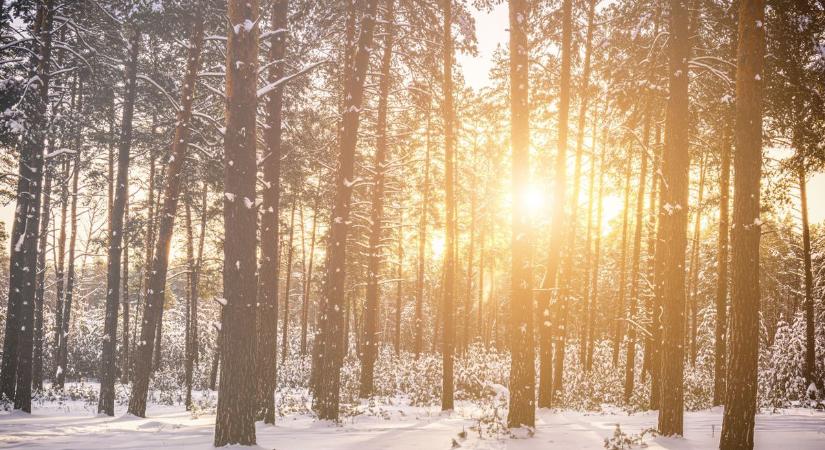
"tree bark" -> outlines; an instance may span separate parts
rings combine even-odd
[[[281,148],[283,98],[283,85],[279,85],[266,98],[266,106],[268,126],[263,133],[266,145],[263,168],[265,184],[262,194],[261,235],[261,254],[259,264],[260,275],[258,289],[259,307],[257,329],[257,384],[256,393],[258,405],[257,416],[268,424],[275,424],[274,394],[277,375],[277,341],[279,264],[279,221],[281,188],[280,183]],[[274,33],[270,39],[269,58],[272,64],[268,72],[268,82],[274,82],[284,77],[287,33]],[[272,5],[271,23],[273,30],[288,29],[288,0],[277,0]]]
[[[648,165],[648,157],[650,137],[651,117],[651,102],[648,98],[645,107],[645,121],[643,127],[643,145],[641,149],[641,164],[636,203],[634,238],[633,242],[633,252],[631,258],[631,285],[629,302],[626,353],[624,396],[625,403],[629,403],[635,386],[636,333],[636,328],[640,322],[637,319],[637,308],[639,296],[640,266],[642,239],[642,230],[645,225],[643,218]]]
[[[126,90],[124,94],[123,114],[117,160],[117,175],[113,205],[110,217],[110,230],[108,242],[108,260],[106,301],[100,375],[100,394],[98,408],[98,414],[102,413],[110,416],[114,416],[114,407],[116,368],[117,325],[121,275],[123,224],[124,212],[128,194],[128,174],[132,136],[132,123],[136,94],[136,83],[138,59],[141,40],[141,32],[133,28],[128,45],[129,61],[126,70]]]
[[[663,277],[656,282],[661,283],[662,300],[661,339],[661,405],[658,421],[659,432],[666,436],[683,434],[684,393],[683,389],[685,312],[685,256],[687,236],[687,227],[689,167],[689,133],[688,60],[690,53],[687,0],[671,0],[670,4],[669,93],[667,108],[665,146],[663,156],[662,204],[660,210],[659,244],[656,257],[662,261]]]
[[[189,140],[189,124],[191,119],[197,75],[200,65],[203,40],[203,19],[198,15],[192,24],[186,71],[181,92],[181,98],[171,150],[171,156],[164,182],[163,206],[159,211],[159,221],[147,291],[140,341],[135,357],[135,366],[132,390],[128,411],[139,417],[145,417],[149,381],[153,364],[153,353],[160,350],[155,348],[156,340],[160,330],[160,320],[165,299],[167,274],[170,249],[182,180],[181,173],[186,157]]]
[[[445,189],[446,231],[443,296],[442,307],[443,330],[442,347],[442,390],[441,407],[444,411],[453,409],[454,403],[454,352],[456,331],[454,314],[456,291],[456,234],[455,157],[455,113],[454,108],[452,66],[454,55],[454,44],[452,36],[453,17],[452,12],[452,0],[443,0],[443,40],[442,44],[443,56],[443,113],[445,152]]]
[[[366,293],[364,312],[364,334],[361,358],[361,366],[359,396],[364,399],[374,394],[374,367],[378,351],[380,334],[378,329],[380,285],[379,280],[382,267],[382,255],[381,246],[383,234],[384,206],[388,144],[387,134],[388,130],[388,103],[389,93],[392,85],[391,70],[393,43],[394,0],[386,0],[383,35],[384,36],[383,53],[380,69],[379,96],[376,131],[377,135],[377,144],[374,163],[374,172],[371,205],[369,246]]]
[[[227,445],[252,445],[256,443],[255,421],[257,400],[255,383],[249,381],[256,376],[256,328],[256,300],[257,272],[256,256],[257,234],[257,213],[254,206],[256,195],[256,86],[258,63],[258,38],[259,2],[255,0],[231,0],[228,4],[229,25],[226,64],[226,121],[224,183],[224,215],[225,233],[223,283],[225,303],[222,320],[222,349],[232,349],[221,353],[221,369],[214,443],[216,447]]]
[[[47,270],[46,259],[48,233],[51,215],[51,192],[53,169],[44,164],[44,174],[45,180],[42,194],[43,198],[38,245],[36,284],[34,302],[34,325],[32,375],[32,385],[35,390],[43,390],[43,373],[44,311],[45,275]]]
[[[24,106],[29,125],[20,145],[20,159],[17,192],[17,203],[11,237],[8,301],[2,360],[0,364],[0,396],[4,395],[15,403],[15,409],[22,409],[26,412],[31,412],[31,383],[35,289],[38,241],[39,233],[41,185],[44,162],[43,157],[46,133],[46,118],[48,102],[52,23],[54,13],[52,0],[45,0],[38,8],[34,33],[39,37],[30,63],[30,77],[40,81],[33,83],[35,98]]]
[[[346,77],[344,92],[344,105],[340,128],[339,142],[340,148],[338,173],[336,179],[336,190],[329,235],[329,255],[320,328],[316,340],[316,362],[313,366],[315,386],[314,408],[321,420],[338,420],[340,393],[340,371],[344,357],[343,340],[344,323],[342,319],[345,295],[346,247],[351,206],[352,189],[355,182],[354,174],[355,151],[357,144],[360,112],[363,96],[364,81],[369,61],[369,52],[372,42],[378,0],[366,0],[357,47],[352,62],[351,76]]]
[[[690,352],[689,356],[691,364],[694,368],[698,351],[697,337],[698,329],[698,300],[697,295],[699,279],[700,259],[701,222],[702,208],[707,164],[703,155],[700,161],[700,175],[698,187],[698,192],[691,252],[689,286],[689,309],[691,314],[690,321],[689,340]]]
[[[424,180],[422,188],[423,194],[423,202],[420,215],[419,228],[416,291],[415,315],[414,324],[414,352],[417,359],[423,348],[423,311],[426,265],[427,267],[426,256],[427,232],[429,213],[430,187],[430,166],[431,120],[431,99],[428,95],[426,99],[427,103],[426,112],[426,132]]]
[[[554,334],[551,325],[551,305],[553,297],[557,297],[557,275],[561,262],[561,252],[566,234],[566,177],[568,126],[569,116],[572,39],[572,0],[562,0],[562,37],[557,150],[555,162],[552,204],[557,206],[553,210],[550,234],[550,249],[547,262],[547,268],[542,283],[538,301],[540,332],[540,355],[539,392],[538,407],[552,407],[553,387],[553,373],[552,350]]]
[[[628,155],[625,168],[624,178],[625,182],[624,191],[624,201],[622,211],[622,227],[619,267],[619,290],[616,308],[614,312],[612,358],[612,366],[618,368],[618,358],[620,351],[621,342],[624,336],[623,325],[625,314],[625,302],[627,274],[626,268],[627,264],[627,249],[628,231],[629,223],[628,219],[630,208],[630,189],[632,173],[632,157],[628,147]]]
[[[297,204],[297,194],[293,200],[289,228],[287,252],[287,260],[285,278],[285,284],[283,308],[282,341],[281,361],[284,363],[287,356],[289,347],[288,342],[289,314],[289,299],[291,287],[291,283],[293,268],[294,244],[293,246],[294,235],[295,215]]]
[[[804,375],[807,385],[815,384],[816,362],[815,315],[815,309],[813,291],[813,280],[811,254],[810,226],[809,226],[805,160],[800,147],[797,151],[799,156],[798,178],[800,197],[800,208],[802,231],[803,249],[804,291],[805,292],[804,309],[806,328],[806,345]]]
[[[124,207],[123,230],[123,245],[122,279],[121,288],[122,288],[123,322],[122,340],[121,357],[121,384],[127,384],[131,377],[130,344],[130,317],[129,280],[129,229],[128,225],[129,211],[129,198],[127,193],[126,201]]]
[[[310,237],[310,248],[308,256],[308,260],[307,269],[305,275],[303,294],[302,320],[301,327],[301,355],[307,355],[307,338],[311,287],[312,289],[312,278],[314,263],[318,212],[321,195],[318,191],[313,211],[313,216],[312,229]]]
[[[729,207],[731,164],[731,131],[727,119],[722,126],[723,130],[720,169],[720,195],[717,263],[716,316],[714,362],[714,389],[712,402],[714,406],[721,405],[725,396],[726,384],[727,328],[727,316],[729,240]]]
[[[528,5],[526,0],[509,0],[510,47],[510,74],[512,169],[513,196],[512,235],[510,351],[512,356],[511,360],[509,409],[507,421],[508,427],[535,427],[535,355],[533,317],[531,238],[532,232],[529,221],[529,215],[524,199],[529,187],[529,91],[528,84],[529,44],[527,32]]]
[[[762,82],[765,47],[765,0],[748,0],[739,2],[739,16],[736,83],[734,175],[734,187],[732,237],[732,280],[729,378],[738,382],[727,385],[720,449],[752,449],[756,407],[760,291],[759,287],[760,191],[762,152]]]

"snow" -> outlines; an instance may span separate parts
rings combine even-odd
[[[656,412],[629,414],[605,405],[601,411],[592,413],[542,409],[537,412],[535,432],[531,438],[526,430],[514,431],[520,439],[514,439],[503,432],[496,435],[479,432],[480,408],[472,403],[460,401],[453,412],[440,412],[438,406],[414,407],[401,398],[392,398],[385,402],[363,402],[339,425],[318,421],[307,414],[292,413],[277,418],[275,426],[256,423],[258,448],[271,449],[338,449],[345,450],[412,449],[450,449],[453,439],[464,449],[492,450],[571,449],[602,449],[605,439],[613,436],[617,423],[628,436],[637,436],[656,425]],[[116,405],[115,418],[96,414],[96,400],[35,401],[33,414],[0,412],[0,447],[24,447],[29,449],[79,448],[90,449],[136,449],[157,448],[212,449],[215,411],[186,412],[182,404],[168,405],[149,404],[146,419],[126,414],[126,405]],[[822,448],[822,431],[825,427],[825,413],[806,409],[785,409],[773,414],[757,415],[755,444],[756,449],[791,448],[802,450]],[[717,448],[722,417],[722,408],[685,413],[685,438],[643,437],[644,444],[651,449],[698,449]],[[194,393],[196,401],[205,397],[215,399],[215,392]],[[86,383],[87,390],[96,393],[97,383]],[[506,392],[505,386],[497,386],[500,394]]]

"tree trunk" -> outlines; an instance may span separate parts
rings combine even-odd
[[[806,328],[806,346],[804,376],[807,385],[815,385],[816,361],[815,318],[815,309],[813,291],[813,284],[810,231],[808,216],[808,210],[805,161],[801,148],[797,148],[799,159],[798,175],[800,197],[801,203],[800,208],[803,244],[804,287],[805,291],[804,309]]]
[[[723,129],[720,169],[720,195],[717,267],[716,314],[714,364],[714,387],[712,404],[715,406],[723,404],[726,387],[727,319],[728,275],[729,215],[729,206],[731,166],[731,130],[728,120],[722,125]]]
[[[194,348],[197,344],[197,340],[193,338],[193,326],[195,310],[194,306],[194,302],[195,268],[194,243],[191,208],[189,198],[185,203],[186,255],[187,253],[187,266],[188,272],[187,276],[185,318],[184,369],[185,387],[186,391],[185,396],[185,406],[187,410],[191,410],[192,402],[192,388],[194,365]]]
[[[310,248],[308,258],[307,270],[305,274],[303,297],[302,317],[301,328],[301,355],[307,355],[307,337],[311,286],[312,288],[312,275],[313,271],[316,239],[317,221],[318,212],[321,195],[319,191],[316,198],[315,204],[313,208],[313,216],[312,229],[310,237]]]
[[[74,290],[75,276],[75,255],[77,236],[77,209],[80,163],[80,154],[78,150],[74,157],[74,168],[72,172],[71,185],[70,229],[71,235],[69,240],[68,259],[68,265],[66,277],[65,300],[60,331],[61,340],[56,357],[58,367],[63,368],[57,373],[53,384],[62,389],[64,385],[67,365],[68,347],[68,339]],[[79,151],[80,146],[78,141],[76,147]],[[77,137],[81,134],[78,132]]]
[[[221,369],[214,442],[215,447],[230,445],[255,445],[256,387],[250,380],[256,376],[256,301],[257,271],[256,256],[257,234],[257,213],[254,206],[256,195],[256,86],[258,63],[258,29],[255,23],[260,17],[258,0],[231,0],[228,4],[229,25],[226,64],[226,120],[224,182],[224,215],[225,233],[223,282],[225,303],[222,321],[222,348],[231,350],[221,352]]]
[[[557,296],[557,275],[561,262],[561,252],[566,234],[566,176],[568,127],[570,99],[571,58],[572,48],[572,0],[562,0],[562,37],[557,149],[555,159],[554,180],[552,192],[554,205],[550,233],[550,246],[546,270],[542,283],[538,301],[540,330],[540,362],[538,407],[548,407],[552,406],[553,388],[553,364],[552,360],[553,330],[551,326],[551,300]]]
[[[732,281],[729,378],[738,382],[727,385],[720,449],[752,449],[756,407],[760,291],[759,287],[760,195],[762,152],[762,77],[765,46],[765,2],[761,0],[750,0],[739,2],[739,16],[736,83],[733,222],[731,235],[732,241]]]
[[[336,180],[336,190],[329,235],[329,255],[320,327],[315,343],[316,362],[313,366],[315,385],[314,408],[321,420],[338,420],[340,392],[340,371],[343,360],[343,310],[345,295],[346,249],[354,174],[355,151],[357,144],[360,112],[363,96],[364,81],[369,61],[369,50],[372,45],[378,0],[366,0],[357,47],[352,61],[351,76],[346,77],[344,92],[344,105],[339,138],[340,151],[339,168]]]
[[[36,78],[40,83],[33,83],[35,97],[32,101],[23,103],[29,126],[20,144],[20,159],[17,192],[17,203],[11,237],[8,301],[2,360],[0,368],[0,396],[4,395],[9,399],[14,399],[15,408],[31,412],[31,380],[34,318],[34,303],[36,274],[37,256],[39,232],[41,185],[44,162],[43,153],[45,142],[49,84],[49,72],[53,10],[53,0],[39,3],[34,34],[39,35],[30,64],[30,78]]]
[[[46,165],[43,170],[45,179],[42,194],[43,198],[38,245],[36,284],[34,302],[34,325],[32,375],[32,385],[34,390],[43,390],[43,353],[44,331],[44,303],[46,264],[46,258],[48,233],[51,215],[51,190],[53,174],[53,169]]]
[[[584,66],[582,76],[581,98],[577,121],[576,150],[574,168],[573,192],[569,202],[569,210],[570,214],[565,243],[567,250],[563,257],[559,282],[558,313],[556,327],[556,343],[554,351],[553,402],[560,403],[561,399],[555,396],[563,391],[564,369],[567,329],[567,322],[569,311],[569,299],[575,287],[577,262],[575,256],[577,254],[576,243],[578,228],[578,218],[584,133],[587,113],[589,105],[589,88],[591,65],[592,41],[595,11],[595,3],[591,0],[588,9],[588,22],[586,36]]]
[[[532,232],[524,199],[529,187],[529,117],[528,58],[529,48],[527,30],[528,5],[526,0],[510,0],[509,7],[510,41],[510,74],[512,169],[513,195],[512,237],[510,347],[511,352],[510,395],[507,423],[510,428],[535,427],[535,356],[533,314],[531,239]]]
[[[645,225],[643,218],[648,165],[648,157],[650,137],[651,118],[651,101],[647,98],[645,108],[645,121],[643,127],[643,145],[641,149],[641,164],[637,196],[633,248],[631,259],[631,286],[629,303],[626,354],[624,398],[625,403],[629,403],[634,390],[635,380],[636,336],[636,329],[640,322],[637,318],[637,309],[639,294],[641,249],[642,243],[642,230]]]
[[[374,163],[374,174],[371,203],[372,207],[370,219],[371,225],[369,240],[369,246],[366,293],[364,312],[364,339],[362,348],[359,396],[366,399],[374,394],[374,367],[378,351],[380,334],[378,328],[380,286],[379,282],[382,258],[381,244],[383,235],[384,203],[388,146],[388,125],[387,121],[389,92],[392,86],[391,71],[393,39],[394,0],[386,0],[383,35],[384,39],[383,55],[381,61],[376,133],[377,133],[377,145]]]
[[[454,382],[453,377],[454,367],[455,325],[454,310],[456,291],[455,280],[456,246],[455,149],[455,114],[454,110],[452,69],[454,48],[452,33],[453,16],[452,11],[452,0],[442,0],[443,6],[443,90],[444,96],[443,111],[445,151],[445,190],[446,252],[444,266],[444,279],[442,309],[443,328],[442,349],[442,391],[441,406],[444,411],[453,409],[454,399]]]
[[[126,70],[126,89],[124,96],[123,115],[117,161],[117,176],[113,206],[111,211],[109,240],[106,301],[100,375],[100,394],[98,408],[98,414],[103,413],[110,416],[114,416],[114,407],[116,368],[117,325],[121,275],[123,224],[124,211],[128,195],[128,173],[132,135],[132,123],[136,93],[136,82],[138,58],[141,39],[141,33],[136,29],[130,31],[132,35],[129,44],[129,63]]]
[[[623,324],[625,317],[625,305],[626,281],[627,249],[628,231],[629,223],[628,219],[630,208],[630,191],[632,168],[632,156],[628,147],[628,155],[625,168],[624,178],[625,182],[624,191],[624,201],[622,211],[622,229],[619,266],[619,290],[616,308],[614,312],[612,359],[612,366],[618,368],[618,358],[620,351],[620,346],[624,335]]]
[[[688,61],[690,53],[687,0],[671,0],[669,67],[669,97],[667,107],[665,146],[663,156],[662,206],[660,210],[659,245],[657,249],[657,259],[661,259],[663,272],[660,280],[662,293],[661,366],[661,405],[658,421],[659,432],[666,436],[683,434],[684,394],[683,390],[685,311],[685,257],[687,230],[689,167],[689,132]]]
[[[181,173],[186,157],[189,140],[189,127],[203,40],[203,19],[198,15],[192,26],[186,71],[181,92],[181,98],[171,150],[171,156],[164,182],[163,206],[159,211],[159,222],[148,286],[139,346],[135,358],[135,367],[132,391],[127,411],[139,417],[145,417],[146,403],[149,381],[153,365],[153,356],[156,340],[160,330],[160,319],[164,304],[169,254],[182,179]]]
[[[694,233],[692,242],[690,268],[689,287],[689,309],[691,314],[690,321],[689,339],[690,352],[689,356],[691,365],[695,367],[696,358],[698,351],[697,337],[699,316],[698,315],[698,295],[699,271],[701,262],[700,257],[701,222],[702,208],[704,193],[705,177],[707,168],[707,164],[703,155],[700,161],[700,174],[694,226]]]
[[[599,289],[599,275],[601,252],[604,182],[605,170],[605,160],[607,144],[607,127],[603,125],[602,130],[601,149],[599,159],[599,176],[598,183],[596,223],[594,247],[593,264],[590,283],[591,285],[589,296],[588,307],[585,319],[587,325],[585,338],[587,342],[584,363],[585,371],[590,372],[592,368],[593,352],[594,343],[595,315],[596,305],[598,301]],[[604,116],[607,117],[607,103],[605,100],[604,112]]]
[[[286,270],[285,277],[285,284],[283,308],[282,339],[282,347],[281,358],[282,364],[286,359],[289,347],[288,342],[289,314],[289,301],[293,268],[294,245],[293,244],[295,219],[295,215],[297,204],[297,194],[293,200],[290,219]]]
[[[417,359],[422,351],[423,341],[423,311],[426,265],[427,267],[426,254],[427,232],[429,213],[430,185],[430,163],[431,123],[431,100],[428,95],[427,100],[426,115],[426,131],[424,181],[422,188],[423,194],[423,201],[419,224],[418,252],[414,330],[414,352]]]
[[[127,197],[124,207],[123,230],[123,243],[122,284],[122,295],[123,315],[122,319],[123,323],[121,357],[121,384],[127,384],[131,377],[130,346],[130,317],[129,280],[129,229],[128,225],[129,211],[129,199],[127,190]]]
[[[395,315],[395,323],[394,346],[396,356],[400,356],[401,346],[401,321],[403,305],[403,278],[404,274],[403,270],[404,250],[403,244],[404,238],[403,209],[399,211],[399,221],[397,254],[398,260],[397,271],[397,275]]]
[[[278,320],[279,248],[280,177],[283,93],[283,85],[279,85],[266,98],[266,106],[268,126],[263,133],[266,144],[263,168],[263,176],[266,183],[262,192],[261,237],[261,252],[259,266],[260,275],[258,289],[259,307],[257,329],[257,383],[256,394],[258,406],[257,416],[268,424],[275,424],[274,394],[277,375],[277,325]],[[268,81],[274,82],[284,77],[287,33],[274,33],[270,39],[269,59],[273,63],[268,70]],[[271,21],[273,30],[288,29],[288,0],[278,0],[273,3]]]

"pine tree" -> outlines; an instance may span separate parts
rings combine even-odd
[[[720,449],[752,449],[755,424],[759,335],[760,286],[759,279],[759,248],[761,231],[760,210],[760,192],[762,157],[762,82],[765,45],[765,2],[761,0],[748,0],[739,3],[739,16],[736,85],[735,128],[733,222],[731,227],[732,251],[732,280],[729,379],[737,381],[727,385]]]
[[[256,301],[257,271],[256,257],[257,213],[255,209],[256,188],[256,124],[259,4],[257,0],[231,0],[228,5],[229,24],[226,63],[226,119],[224,181],[224,265],[223,272],[225,305],[223,309],[221,347],[232,350],[221,352],[221,368],[214,445],[218,447],[232,444],[255,445],[256,385],[251,381],[256,374],[256,342],[255,327],[257,311]]]
[[[510,401],[507,422],[510,428],[535,427],[535,352],[533,334],[533,316],[531,242],[531,231],[523,198],[527,191],[529,175],[529,130],[528,45],[527,24],[529,12],[526,0],[509,0],[510,43],[511,137],[512,152],[513,210],[511,285],[510,349],[512,354],[510,380]]]

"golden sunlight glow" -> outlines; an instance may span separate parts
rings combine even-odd
[[[618,218],[622,212],[624,207],[623,197],[615,195],[609,194],[604,196],[602,206],[602,221],[601,225],[602,231],[602,235],[607,235],[612,231],[611,222]]]
[[[535,215],[548,208],[547,199],[546,199],[544,190],[539,186],[531,183],[521,195],[521,199],[524,210],[531,215]]]
[[[440,259],[444,253],[446,240],[443,232],[437,231],[433,233],[431,241],[431,249],[434,259]]]

